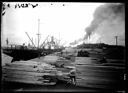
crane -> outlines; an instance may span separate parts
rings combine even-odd
[[[35,45],[29,36],[27,32],[25,32],[28,37],[34,46],[35,48],[36,46]]]
[[[41,47],[43,47],[45,43],[46,39],[47,40],[49,36],[49,34],[44,41],[40,46]]]

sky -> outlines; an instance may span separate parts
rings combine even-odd
[[[34,43],[37,45],[38,36],[37,38],[37,36],[38,30],[41,35],[40,36],[40,45],[45,40],[48,35],[54,36],[56,38],[61,40],[60,43],[61,44],[65,44],[63,45],[67,46],[72,42],[75,40],[77,40],[84,37],[86,33],[85,30],[91,23],[91,22],[93,19],[93,15],[97,7],[98,7],[104,4],[105,3],[75,3],[69,2],[71,3],[59,2],[60,3],[56,2],[39,2],[33,3],[35,2],[30,3],[30,2],[27,3],[33,4],[37,4],[39,5],[34,8],[32,8],[32,6],[27,7],[29,8],[14,8],[16,4],[22,4],[22,2],[6,2],[5,4],[10,4],[10,8],[7,8],[5,13],[2,17],[2,24],[1,28],[2,34],[2,45],[6,45],[6,39],[8,38],[10,44],[21,44],[21,46],[24,42],[26,45],[31,42],[27,36],[25,32],[27,32],[31,38],[33,38]],[[94,34],[91,39],[90,41],[93,42],[97,42],[97,40],[101,37],[97,34]],[[25,4],[28,2],[23,2]],[[63,5],[64,3],[64,7]],[[39,26],[39,30],[38,28]]]

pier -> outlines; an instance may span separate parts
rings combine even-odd
[[[103,91],[111,91],[120,90],[124,88],[124,74],[125,68],[123,62],[121,63],[114,63],[120,60],[113,60],[107,59],[108,62],[106,63],[98,63],[99,58],[89,57],[84,57],[70,56],[69,58],[65,57],[65,55],[63,52],[63,56],[60,52],[56,52],[56,53],[45,56],[44,57],[36,58],[26,61],[17,61],[13,63],[6,63],[4,67],[3,65],[2,72],[3,72],[2,76],[4,77],[3,80],[4,81],[9,82],[16,82],[25,84],[36,85],[41,87],[42,86],[44,87],[49,86],[54,87],[52,86],[57,86],[61,83],[58,82],[62,82],[62,84],[63,88],[53,88],[57,91],[64,90],[62,89],[67,89],[67,86],[74,87],[74,90],[79,91],[96,91],[94,92]],[[70,74],[71,70],[75,70],[76,81],[75,84],[71,81]],[[22,88],[22,91],[26,90],[30,90],[32,89]],[[68,91],[73,90],[72,88],[68,88],[67,92]],[[40,89],[38,89],[42,91],[44,90]],[[37,88],[34,89],[37,90]],[[75,88],[76,86],[76,90]]]

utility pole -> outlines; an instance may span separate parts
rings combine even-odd
[[[38,49],[39,47],[39,37],[40,33],[39,35],[40,23],[40,19],[38,19],[38,34],[37,32],[38,40]]]
[[[8,49],[8,45],[9,43],[8,38],[6,39],[7,47]]]
[[[117,42],[118,36],[115,36],[116,46],[118,45],[118,40]]]
[[[59,42],[58,43],[60,47],[60,31],[59,33]]]

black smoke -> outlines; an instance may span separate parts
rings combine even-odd
[[[108,3],[103,5],[102,5],[95,10],[93,17],[94,17],[92,22],[91,22],[90,26],[85,29],[86,33],[85,37],[84,38],[85,40],[89,38],[91,38],[89,37],[93,34],[92,33],[96,32],[97,29],[100,28],[101,25],[99,25],[105,23],[103,22],[108,22],[106,23],[110,25],[114,24],[117,25],[117,23],[113,23],[117,20],[118,20],[117,22],[121,23],[123,21],[124,23],[125,19],[125,4],[123,3]],[[114,28],[113,29],[114,31]]]

